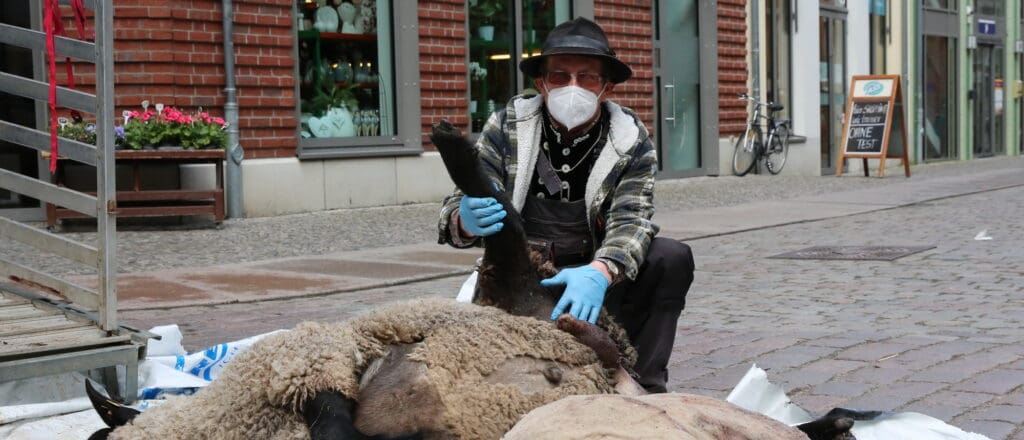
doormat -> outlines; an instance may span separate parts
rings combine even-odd
[[[869,260],[892,261],[910,255],[935,248],[937,246],[814,246],[773,256],[767,258],[786,259],[844,260]]]

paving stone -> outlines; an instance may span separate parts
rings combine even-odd
[[[929,395],[942,388],[940,384],[917,382],[902,382],[888,385],[874,390],[851,400],[849,404],[859,409],[895,410],[905,405],[922,397]]]
[[[862,383],[833,380],[814,387],[810,391],[811,394],[822,395],[827,395],[843,397],[854,397],[862,395],[874,387]]]
[[[953,386],[952,389],[973,392],[983,392],[993,394],[1004,394],[1023,385],[1024,385],[1024,375],[1018,370],[996,370],[978,374],[970,379]]]
[[[977,407],[997,401],[996,397],[990,394],[947,391],[939,391],[920,401],[913,402],[899,409],[903,411],[919,412],[945,421],[949,421],[960,415],[968,412],[970,407]]]
[[[976,411],[972,412],[968,415],[973,419],[982,420],[988,420],[1008,422],[1018,426],[1024,425],[1024,406],[1016,405],[995,405]]]
[[[961,421],[963,417],[959,417],[952,422],[954,425],[967,432],[972,432],[984,435],[994,440],[1006,439],[1018,428],[1010,423],[998,421],[976,420],[971,420]]]

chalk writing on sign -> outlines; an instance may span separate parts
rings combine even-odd
[[[886,119],[889,109],[889,101],[875,101],[869,102],[859,101],[852,102],[850,121],[845,152],[850,153],[881,153],[886,129]]]

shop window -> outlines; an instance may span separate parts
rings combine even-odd
[[[398,153],[419,148],[417,126],[419,105],[400,105],[407,100],[418,101],[418,96],[409,96],[415,92],[398,86],[416,82],[418,69],[406,67],[417,66],[418,50],[415,43],[398,46],[395,41],[416,41],[415,27],[411,38],[403,38],[400,23],[411,20],[415,22],[415,7],[395,9],[394,0],[296,0],[298,97],[299,115],[298,125],[300,157],[315,157]]]
[[[1006,0],[977,0],[976,5],[976,10],[979,15],[994,16],[1002,17],[1004,10],[1003,2]]]
[[[956,0],[924,0],[923,4],[924,8],[928,9],[947,10],[956,10]]]
[[[956,102],[957,61],[956,50],[956,39],[939,36],[924,36],[924,89],[923,98],[924,104],[923,157],[924,161],[956,158],[957,153],[956,142],[957,123],[955,116],[958,112]]]
[[[469,67],[469,111],[473,132],[480,132],[490,113],[504,106],[511,97],[517,94],[534,92],[532,78],[525,78],[518,69],[518,61],[522,58],[539,53],[544,40],[554,26],[571,18],[571,0],[468,0],[467,5],[469,21],[468,27]]]
[[[790,119],[792,105],[791,92],[792,83],[791,60],[791,44],[792,38],[790,20],[790,0],[768,0],[766,11],[768,15],[766,30],[768,41],[766,48],[768,100],[783,104],[785,108],[776,116],[786,119]]]

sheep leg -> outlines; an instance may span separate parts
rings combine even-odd
[[[355,406],[355,400],[343,396],[339,393],[332,391],[320,391],[305,404],[302,413],[305,420],[309,427],[312,440],[409,440],[422,438],[419,434],[398,437],[370,436],[364,435],[355,428],[353,417]]]
[[[497,233],[487,237],[475,303],[494,306],[516,315],[543,317],[553,307],[558,298],[539,285],[539,276],[531,262],[525,230],[521,219],[504,192],[499,192],[495,183],[484,173],[477,149],[459,130],[445,119],[433,125],[430,138],[440,154],[450,176],[458,188],[466,195],[476,197],[493,197],[503,205],[508,214],[503,221],[504,227]]]
[[[556,321],[557,328],[570,334],[578,341],[594,350],[601,362],[603,367],[616,369],[614,376],[616,382],[615,389],[619,394],[630,395],[643,395],[647,393],[635,380],[623,366],[623,362],[620,358],[620,350],[608,333],[599,327],[588,322],[577,319],[568,314],[562,314]]]

